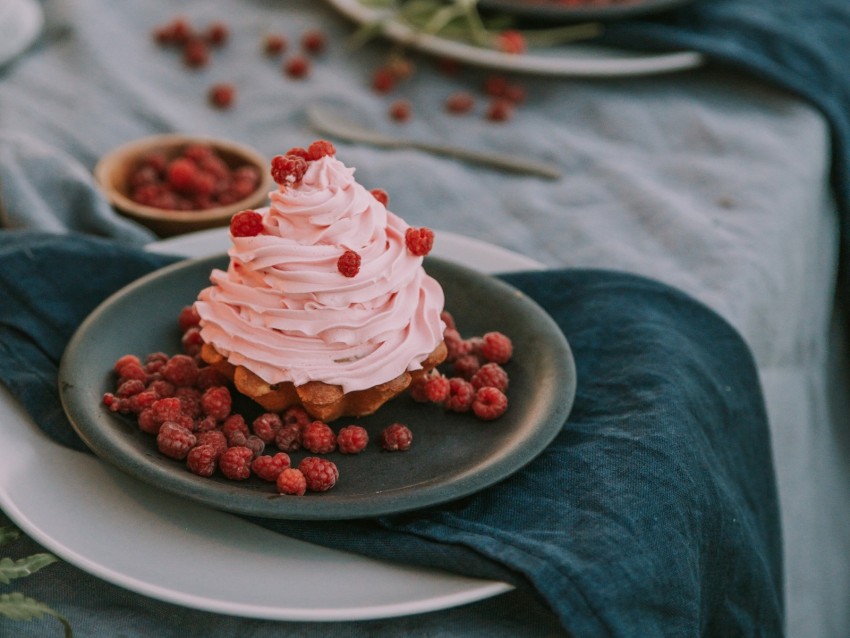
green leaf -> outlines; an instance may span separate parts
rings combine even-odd
[[[58,560],[54,555],[46,553],[39,553],[14,561],[9,558],[0,559],[0,583],[8,584],[15,579],[28,576],[53,563]]]
[[[15,592],[10,594],[0,594],[0,615],[5,616],[11,620],[24,621],[42,618],[46,614],[55,617],[63,626],[65,638],[73,638],[73,632],[69,622],[62,616],[44,604],[31,598],[27,597],[20,593]]]
[[[5,545],[12,542],[16,540],[20,537],[20,532],[16,529],[10,526],[0,527],[0,546]]]

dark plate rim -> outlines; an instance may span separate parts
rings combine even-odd
[[[674,9],[694,2],[696,0],[638,0],[602,6],[561,5],[553,1],[528,2],[527,0],[479,0],[478,7],[483,10],[499,12],[525,18],[540,19],[554,19],[573,22],[591,20],[607,21],[642,16]]]

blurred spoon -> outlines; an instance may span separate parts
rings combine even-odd
[[[329,135],[347,141],[364,143],[383,148],[412,148],[510,172],[533,175],[558,180],[561,176],[561,170],[553,164],[514,155],[500,155],[490,152],[480,152],[451,145],[438,144],[425,142],[383,134],[348,120],[337,111],[328,107],[315,105],[308,108],[307,114],[311,125],[319,133]]]

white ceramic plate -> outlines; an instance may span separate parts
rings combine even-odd
[[[433,570],[389,564],[286,538],[236,517],[166,493],[137,480],[87,454],[71,451],[52,442],[41,432],[10,394],[0,387],[0,507],[29,536],[70,563],[109,582],[161,600],[218,613],[277,620],[338,621],[393,617],[449,608],[493,596],[511,589],[506,583],[467,578]],[[433,254],[487,272],[542,267],[534,260],[488,244],[449,233],[438,233]],[[163,241],[151,246],[153,251],[203,257],[228,248],[227,229],[216,229]],[[251,575],[240,582],[233,582],[233,574]]]
[[[35,39],[41,31],[44,19],[41,7],[37,0],[1,0],[0,5],[0,67],[10,61],[26,49]]]
[[[687,51],[664,53],[631,51],[580,43],[529,50],[526,54],[518,55],[509,54],[417,32],[380,10],[362,5],[359,0],[327,0],[331,5],[359,25],[375,23],[382,20],[381,30],[384,36],[392,40],[431,54],[453,58],[465,63],[504,71],[556,76],[611,77],[646,75],[691,69],[703,65],[704,57],[696,52]]]

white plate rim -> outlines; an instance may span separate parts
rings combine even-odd
[[[623,77],[656,74],[687,70],[702,66],[706,60],[702,54],[694,51],[654,52],[640,52],[579,43],[539,50],[533,50],[521,55],[508,54],[427,34],[418,33],[400,21],[391,17],[384,11],[362,5],[358,0],[326,0],[337,10],[360,26],[382,20],[379,27],[382,34],[391,40],[433,55],[450,57],[469,64],[509,72],[554,76],[577,77]]]
[[[14,455],[0,447],[0,505],[7,516],[31,538],[71,564],[106,581],[147,596],[191,608],[237,616],[286,621],[346,621],[388,618],[446,609],[491,597],[513,589],[508,583],[466,577],[416,567],[390,564],[286,538],[236,517],[162,493],[107,466],[96,458],[60,447],[40,432],[5,389],[0,387],[0,433],[15,439]],[[356,587],[357,595],[373,600],[340,606],[327,605],[326,576],[314,593],[298,585],[308,600],[304,605],[270,604],[250,590],[253,580],[242,583],[235,601],[232,585],[222,585],[219,593],[193,589],[192,583],[203,582],[203,589],[216,586],[211,578],[162,585],[143,573],[152,557],[144,555],[161,540],[149,525],[148,517],[159,516],[176,526],[168,538],[185,552],[197,547],[211,573],[217,571],[216,556],[226,570],[221,553],[210,554],[196,536],[210,534],[209,542],[228,544],[249,534],[266,549],[279,545],[282,556],[274,556],[285,570],[295,550],[298,560],[313,559],[332,571],[341,570],[358,578],[339,578],[343,586]],[[80,547],[62,516],[46,522],[40,509],[31,501],[20,501],[10,480],[28,459],[43,451],[46,445],[49,452],[97,475],[91,489],[102,491],[97,507],[109,507],[109,499],[124,495],[124,490],[140,499],[140,511],[103,518],[88,531],[124,544],[125,553],[112,549],[123,560],[132,553],[129,567],[109,556],[95,555]],[[485,272],[544,268],[538,261],[486,242],[439,230],[433,254]],[[219,252],[230,243],[226,229],[211,229],[148,244],[150,251],[197,257]],[[377,584],[389,580],[399,584],[409,599],[387,601]],[[134,536],[128,538],[118,530],[109,531],[110,525],[133,525]],[[63,498],[62,489],[73,489],[55,476],[55,499]],[[186,568],[196,568],[199,555],[183,554]],[[253,560],[267,566],[270,557],[259,550]],[[171,561],[169,569],[178,570],[181,566]],[[147,533],[149,545],[139,544]],[[73,493],[63,497],[73,501]],[[240,539],[240,550],[247,550]],[[41,469],[49,472],[49,463]]]

